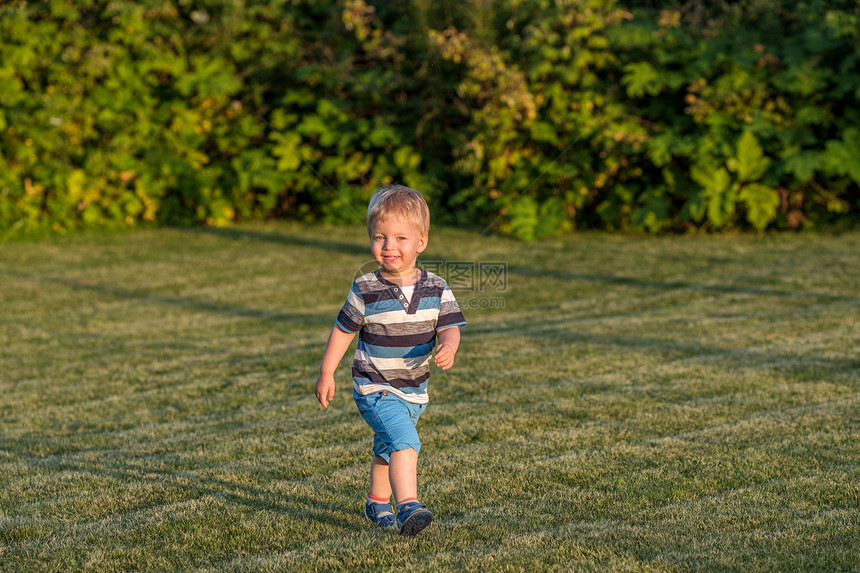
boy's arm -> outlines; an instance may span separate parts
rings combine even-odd
[[[458,326],[451,326],[438,331],[438,344],[435,356],[435,361],[436,365],[445,371],[453,366],[456,353],[458,349],[460,341],[460,330]]]
[[[323,356],[320,368],[320,375],[316,384],[315,393],[316,397],[324,408],[328,408],[329,401],[333,399],[335,388],[334,373],[342,358],[352,341],[355,335],[354,333],[348,333],[335,326],[332,330]]]

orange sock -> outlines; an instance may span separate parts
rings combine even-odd
[[[403,506],[405,504],[414,502],[418,502],[418,498],[408,498],[397,503],[396,507],[399,508]]]

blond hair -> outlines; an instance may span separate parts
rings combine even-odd
[[[423,196],[419,191],[400,185],[383,185],[376,190],[371,197],[368,205],[366,221],[369,235],[372,236],[377,222],[392,217],[396,217],[402,221],[415,227],[423,235],[429,234],[430,219],[429,208]]]

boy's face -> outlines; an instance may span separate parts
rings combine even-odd
[[[371,251],[376,262],[388,273],[395,275],[401,275],[411,272],[415,267],[418,255],[426,248],[428,235],[420,233],[414,226],[395,217],[377,220],[371,239]]]

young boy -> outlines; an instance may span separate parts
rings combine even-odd
[[[379,268],[356,279],[338,316],[325,350],[314,394],[326,409],[335,391],[334,372],[357,332],[359,338],[352,369],[354,399],[362,416],[374,433],[369,492],[365,504],[365,517],[381,527],[398,527],[401,535],[415,536],[432,522],[432,513],[417,499],[417,462],[421,444],[415,427],[428,402],[429,361],[434,347],[436,365],[445,370],[453,366],[460,339],[459,328],[466,323],[456,300],[444,280],[434,274],[416,267],[417,256],[427,247],[429,228],[429,208],[419,191],[400,186],[382,186],[371,196],[367,213],[367,226],[371,241],[371,252]],[[396,516],[389,502],[393,492],[396,504]]]

